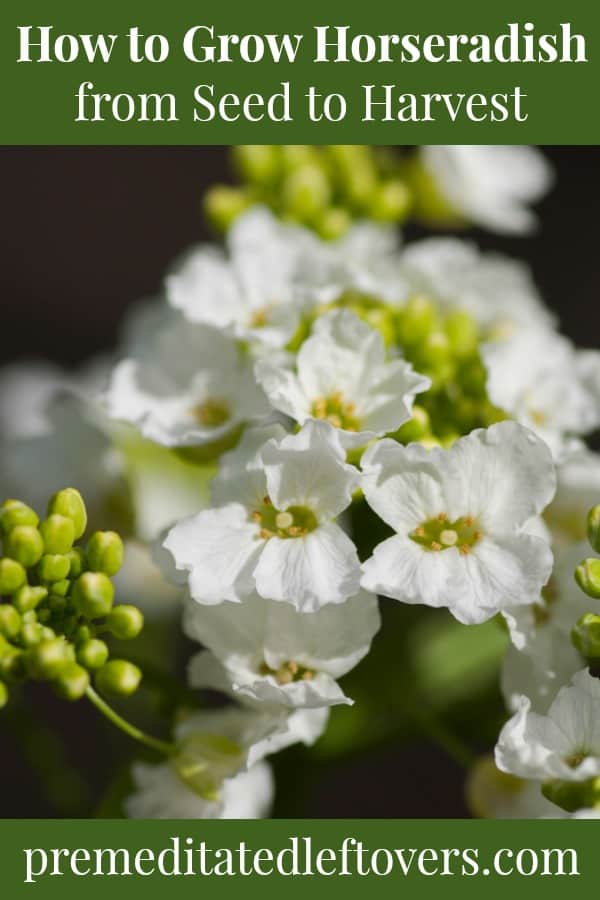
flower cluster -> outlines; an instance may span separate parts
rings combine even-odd
[[[184,633],[201,647],[191,660],[171,743],[158,741],[120,721],[123,728],[166,758],[158,766],[142,761],[133,767],[135,790],[124,805],[131,816],[215,817],[268,815],[274,781],[267,758],[294,744],[313,745],[324,733],[333,710],[363,700],[359,667],[381,626],[379,604],[403,603],[407,629],[419,618],[501,630],[507,646],[500,680],[509,714],[495,754],[476,763],[467,785],[471,806],[479,815],[582,815],[600,803],[600,620],[587,598],[600,596],[600,559],[584,557],[582,525],[590,491],[600,490],[600,460],[582,441],[600,422],[600,353],[577,350],[560,334],[526,267],[457,238],[429,238],[402,245],[389,225],[412,213],[426,222],[475,223],[505,232],[524,232],[534,223],[529,206],[549,185],[547,166],[532,148],[426,147],[398,159],[364,147],[252,147],[236,148],[237,165],[247,183],[240,189],[216,187],[206,200],[213,216],[228,232],[224,243],[195,246],[167,272],[160,297],[132,311],[117,356],[73,385],[62,373],[40,377],[21,430],[14,425],[15,381],[0,391],[0,420],[10,423],[0,444],[0,468],[26,498],[45,487],[45,471],[31,478],[34,460],[50,454],[55,472],[76,471],[79,487],[93,497],[93,518],[109,511],[126,540],[122,595],[137,595],[148,619],[160,619],[160,651],[163,655],[171,620],[182,612]],[[67,495],[53,499],[46,523],[18,521],[24,540],[10,517],[26,506],[4,508],[0,592],[12,598],[0,607],[0,632],[24,655],[25,627],[64,646],[86,692],[91,665],[81,647],[99,646],[96,618],[119,637],[133,636],[135,613],[127,606],[112,607],[110,581],[123,548],[113,535],[95,534],[68,574],[44,574],[44,560],[76,552],[53,541]],[[589,541],[600,552],[600,508],[589,513]],[[18,591],[38,598],[26,623]],[[24,565],[37,574],[26,584],[9,580]],[[110,661],[102,659],[98,686],[108,689]],[[72,626],[57,630],[55,607]],[[398,694],[414,691],[408,680],[393,686]],[[73,459],[73,435],[86,450]]]

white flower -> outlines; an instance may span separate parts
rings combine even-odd
[[[396,430],[410,418],[415,395],[428,389],[431,384],[430,379],[415,373],[410,364],[404,360],[387,361],[382,336],[347,309],[328,312],[316,321],[312,335],[302,344],[296,359],[295,371],[265,359],[256,364],[256,376],[272,405],[301,424],[310,419],[323,419],[339,430],[341,443],[346,448],[362,446],[374,438]]]
[[[531,232],[536,224],[536,217],[528,207],[543,197],[551,187],[553,179],[552,170],[542,154],[535,148],[526,146],[494,145],[438,145],[420,147],[420,159],[427,173],[434,179],[437,189],[451,209],[469,221],[496,232],[521,234]]]
[[[551,779],[559,779],[567,781],[582,781],[600,775],[600,680],[591,676],[586,669],[575,675],[571,685],[561,689],[549,709],[547,715],[541,715],[532,711],[530,700],[523,696],[516,714],[506,723],[500,735],[496,749],[496,763],[501,770],[521,777],[544,781]]]
[[[512,712],[517,709],[522,695],[528,696],[535,712],[546,712],[557,693],[583,665],[584,661],[570,640],[570,633],[577,620],[590,609],[590,599],[578,588],[573,576],[574,569],[581,559],[589,553],[589,545],[582,542],[562,548],[557,552],[554,570],[543,595],[535,605],[504,610],[503,614],[508,624],[512,642],[504,660],[501,677],[501,688],[508,707]]]
[[[224,782],[218,800],[205,799],[182,780],[170,764],[151,765],[137,762],[131,770],[136,791],[125,800],[125,809],[128,816],[134,818],[221,819],[253,819],[268,816],[271,807],[274,791],[272,771],[268,763],[260,762],[245,772],[241,772]]]
[[[173,555],[177,569],[189,571],[189,588],[194,599],[201,603],[214,604],[227,600],[239,602],[255,590],[264,598],[289,602],[302,612],[313,612],[328,603],[341,603],[359,590],[360,566],[354,545],[334,519],[348,506],[359,479],[358,471],[345,463],[345,454],[334,429],[326,422],[308,421],[297,434],[271,438],[262,448],[256,451],[257,433],[249,433],[233,457],[226,458],[216,486],[215,499],[223,504],[179,523],[168,534],[163,546]]]
[[[230,330],[239,338],[259,341],[275,347],[285,346],[295,332],[298,322],[299,312],[294,283],[298,255],[305,243],[315,240],[303,229],[281,223],[266,209],[258,207],[240,216],[230,231],[227,240],[227,254],[212,246],[195,248],[166,279],[167,297],[172,306],[181,311],[188,321]]]
[[[212,445],[231,436],[244,422],[265,414],[267,409],[263,393],[255,384],[250,363],[232,339],[216,330],[202,325],[195,325],[172,313],[148,340],[138,347],[136,355],[121,362],[115,369],[105,399],[109,414],[115,419],[128,422],[137,427],[143,435],[156,443],[171,447]]]
[[[263,599],[257,595],[246,598],[242,604],[224,603],[214,607],[201,606],[191,599],[185,606],[184,625],[187,634],[208,648],[192,660],[189,672],[190,683],[195,687],[212,687],[256,701],[294,708],[303,707],[312,708],[350,702],[337,683],[337,679],[352,669],[368,652],[372,639],[380,625],[377,598],[362,591],[339,607],[330,605],[314,613],[299,613],[291,605]]]
[[[364,564],[362,584],[365,589],[411,603],[422,603],[435,607],[447,607],[458,620],[471,625],[482,622],[509,606],[534,603],[551,572],[553,554],[545,541],[523,530],[529,519],[540,512],[552,497],[555,485],[553,461],[544,443],[516,423],[502,422],[486,430],[480,429],[457,441],[450,450],[427,450],[417,443],[404,447],[387,438],[367,450],[363,457],[363,489],[368,503],[397,534],[377,546],[372,557]]]
[[[449,310],[458,308],[469,312],[490,337],[510,335],[522,328],[551,328],[555,320],[544,305],[527,266],[521,262],[493,253],[482,253],[474,243],[454,238],[429,238],[407,245],[401,256],[401,269],[405,284],[405,296],[418,293],[438,302]]]
[[[507,340],[495,341],[482,345],[481,353],[488,372],[487,391],[492,402],[538,434],[547,442],[556,456],[561,456],[570,436],[585,434],[600,425],[600,411],[597,394],[593,391],[593,384],[580,376],[578,368],[578,353],[566,338],[552,331],[543,329],[524,329]],[[600,352],[594,355],[595,366],[600,370]],[[586,364],[589,371],[592,357],[588,351]]]

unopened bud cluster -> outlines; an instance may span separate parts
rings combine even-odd
[[[109,647],[98,635],[109,633],[120,639],[136,638],[143,626],[143,614],[134,606],[114,606],[114,587],[111,580],[123,563],[123,542],[115,532],[95,532],[84,545],[76,543],[83,538],[87,525],[86,506],[78,491],[68,488],[52,496],[43,522],[33,509],[19,500],[7,500],[0,507],[0,533],[2,544],[0,559],[0,706],[8,700],[8,683],[29,680],[51,681],[59,695],[68,700],[77,700],[86,693],[92,673],[100,690],[127,695],[136,689],[141,678],[140,669],[125,660],[109,659]]]
[[[411,195],[401,171],[399,158],[383,148],[376,148],[360,145],[328,145],[320,147],[308,145],[242,145],[233,148],[234,161],[243,185],[236,187],[219,185],[209,190],[205,200],[207,213],[215,226],[224,232],[241,213],[254,204],[266,204],[285,220],[295,222],[314,229],[323,239],[335,239],[343,235],[355,219],[368,219],[381,222],[398,223],[404,221],[411,208]]]

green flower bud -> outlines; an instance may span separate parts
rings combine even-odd
[[[138,636],[142,629],[144,624],[144,617],[141,611],[136,607],[132,605],[120,605],[114,607],[107,619],[106,624],[112,634],[117,638],[123,640],[127,640],[132,639]]]
[[[10,644],[0,658],[0,674],[2,678],[12,682],[21,681],[26,677],[25,654],[21,649],[14,648]]]
[[[66,554],[70,562],[70,569],[69,574],[71,579],[77,579],[87,567],[87,563],[84,551],[79,547],[73,547],[73,549]]]
[[[74,638],[77,643],[83,643],[90,640],[95,635],[95,631],[91,626],[86,624],[87,625],[80,625],[77,630]]]
[[[86,554],[89,568],[96,572],[101,572],[109,576],[115,576],[123,564],[124,550],[123,543],[119,535],[114,532],[102,532],[98,531],[92,535],[86,549]]]
[[[141,670],[133,664],[124,660],[110,660],[103,667],[98,670],[95,677],[96,685],[101,692],[110,693],[123,696],[127,696],[134,693],[137,689],[140,683],[142,676]]]
[[[38,564],[37,571],[38,577],[42,582],[51,583],[62,581],[69,575],[70,569],[70,561],[68,556],[62,555],[47,554],[43,556]]]
[[[377,186],[370,201],[369,208],[370,217],[380,222],[398,222],[404,219],[410,210],[411,200],[410,192],[404,183],[398,180],[390,180]]]
[[[596,599],[600,598],[600,559],[596,558],[589,558],[580,562],[575,571],[575,579],[580,588],[589,596]]]
[[[573,644],[583,657],[589,660],[595,660],[600,659],[600,615],[596,615],[592,613],[588,613],[579,618],[571,633],[571,639]]]
[[[416,295],[409,299],[404,306],[399,309],[397,313],[396,329],[398,342],[404,347],[413,347],[423,341],[437,325],[437,314],[434,304],[423,295]]]
[[[37,622],[33,623],[26,623],[21,630],[21,638],[25,647],[31,647],[41,642],[45,636],[45,628]]]
[[[48,595],[48,591],[45,587],[37,586],[32,586],[25,584],[17,591],[13,598],[13,606],[21,613],[25,613],[30,610],[34,610]]]
[[[8,688],[4,682],[0,681],[0,709],[4,708],[7,704],[9,695],[8,694]]]
[[[393,437],[400,442],[406,444],[419,441],[430,434],[431,428],[430,418],[426,410],[417,404],[414,404],[412,412],[412,417],[409,421],[405,423],[394,433]]]
[[[0,634],[9,639],[15,638],[18,635],[21,628],[21,617],[15,608],[9,604],[0,604]]]
[[[36,623],[38,619],[37,613],[35,609],[31,609],[24,612],[21,617],[23,624]]]
[[[252,197],[243,189],[222,185],[216,185],[208,190],[204,197],[204,210],[213,227],[221,232],[226,232],[237,218],[252,204]]]
[[[83,535],[87,526],[87,510],[83,499],[79,491],[73,488],[67,488],[60,491],[53,496],[48,506],[48,514],[50,517],[57,515],[70,519],[72,521],[74,529],[74,540],[80,539]],[[59,551],[53,552],[64,553],[68,551]]]
[[[109,649],[104,641],[97,639],[90,639],[81,643],[77,648],[76,654],[78,662],[87,669],[93,670],[102,668],[107,662],[109,654]]]
[[[32,567],[37,564],[44,552],[44,544],[40,533],[37,528],[32,526],[20,525],[13,528],[6,536],[4,542],[4,551],[7,556],[19,562],[26,568]]]
[[[323,240],[337,240],[347,232],[351,224],[352,220],[350,214],[342,207],[331,206],[324,210],[319,216],[315,222],[315,229]]]
[[[462,358],[469,356],[477,351],[479,341],[479,337],[477,325],[472,316],[467,312],[463,310],[455,310],[447,315],[444,325],[445,332],[450,342],[451,348],[453,352],[457,357]]]
[[[6,536],[14,527],[21,526],[25,526],[36,527],[39,522],[39,518],[33,509],[18,500],[12,500],[8,499],[0,507],[0,529]]]
[[[595,552],[600,553],[600,504],[595,506],[589,511],[587,519],[587,534],[588,540],[592,548]]]
[[[0,559],[0,595],[10,596],[16,593],[27,581],[27,576],[24,568],[20,563],[12,559],[6,558]]]
[[[301,167],[307,165],[319,166],[319,158],[315,147],[311,145],[278,145],[280,153],[280,157],[282,169],[286,172],[292,172]]]
[[[252,183],[259,184],[265,184],[271,182],[277,177],[280,167],[281,155],[277,146],[271,145],[239,145],[232,148],[232,152],[234,163],[242,178]]]
[[[70,579],[65,579],[54,583],[50,585],[50,591],[53,596],[66,597],[68,593],[71,583]]]
[[[330,204],[330,186],[326,175],[318,165],[306,165],[291,172],[286,178],[282,186],[282,196],[285,212],[294,219],[301,222],[307,222],[312,220],[320,214]]]
[[[107,616],[111,610],[114,598],[114,586],[108,577],[104,573],[86,572],[80,576],[74,584],[72,596],[75,604],[80,613],[89,619],[93,619]]]
[[[362,154],[356,157],[352,165],[341,167],[338,173],[342,179],[341,189],[350,205],[361,212],[366,212],[368,216],[374,214],[369,210],[376,199],[379,186],[377,175],[372,160],[368,154]]]
[[[73,650],[64,638],[60,637],[49,640],[44,640],[27,651],[27,667],[32,677],[39,680],[53,680],[61,675],[66,668],[73,660]]]
[[[47,554],[56,555],[63,555],[68,553],[72,548],[75,537],[75,526],[73,520],[64,516],[57,514],[51,514],[40,526],[40,530],[44,543],[45,549]]]
[[[75,701],[81,698],[85,693],[90,682],[89,675],[85,669],[76,663],[72,662],[66,666],[54,683],[55,690],[60,697],[69,701]]]
[[[450,342],[445,332],[439,330],[435,330],[429,333],[418,349],[418,358],[420,363],[428,368],[437,369],[444,366],[451,355],[451,347]]]

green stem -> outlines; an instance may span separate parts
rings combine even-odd
[[[176,750],[175,745],[158,739],[147,734],[133,725],[121,716],[111,707],[102,698],[90,685],[86,691],[86,695],[95,707],[113,724],[130,737],[150,748],[164,755],[171,756]]]

